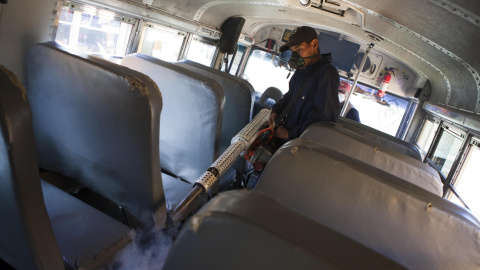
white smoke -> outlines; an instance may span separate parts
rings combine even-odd
[[[127,270],[141,270],[162,269],[169,251],[179,230],[179,226],[175,226],[167,229],[144,231],[137,230],[135,237],[132,242],[123,249],[117,253],[114,263],[109,267],[110,269]]]

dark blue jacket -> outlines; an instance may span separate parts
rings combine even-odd
[[[339,75],[336,68],[332,63],[332,59],[331,54],[322,54],[322,59],[311,65],[303,69],[296,70],[289,83],[289,91],[272,108],[272,112],[280,115],[283,110],[300,87],[307,76],[312,72],[316,73],[309,81],[304,89],[302,94],[292,107],[285,117],[283,125],[289,132],[289,139],[297,138],[302,134],[305,129],[313,123],[323,121],[337,122],[340,112],[340,106],[338,97],[339,81]]]

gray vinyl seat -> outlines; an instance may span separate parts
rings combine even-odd
[[[271,109],[272,107],[273,106],[268,103],[269,99],[273,99],[276,103],[283,97],[283,93],[277,88],[273,87],[268,87],[265,91],[260,97],[258,101],[255,102],[254,107],[254,116],[263,109]]]
[[[159,154],[160,115],[162,108],[162,97],[158,88],[152,80],[143,74],[105,60],[78,52],[71,51],[53,42],[36,44],[30,51],[27,78],[27,89],[33,114],[33,119],[39,164],[42,169],[57,172],[77,180],[104,197],[125,209],[131,226],[165,226],[167,205],[172,205],[182,200],[191,189],[191,185],[167,175],[162,175]],[[170,193],[164,195],[164,189]]]
[[[332,148],[342,153],[350,156],[412,183],[439,196],[443,195],[443,186],[440,176],[436,170],[416,159],[405,155],[383,145],[368,139],[335,123],[325,122],[321,122],[310,125],[299,138],[307,138],[321,145]]]
[[[151,78],[159,87],[163,97],[163,106],[160,124],[160,158],[163,169],[193,184],[214,161],[220,154],[220,140],[222,128],[222,116],[225,100],[223,89],[215,80],[174,64],[143,54],[134,54],[124,57],[122,65],[145,74]]]
[[[277,200],[282,204],[354,240],[403,265],[409,269],[480,269],[480,223],[470,211],[395,176],[328,147],[320,145],[308,139],[297,139],[287,143],[277,151],[267,165],[260,179],[256,189]]]
[[[133,239],[133,230],[53,186],[40,180],[39,175],[34,143],[31,112],[25,90],[19,80],[11,73],[4,68],[0,66],[0,212],[0,258],[16,269],[44,269],[48,270],[63,269],[97,269],[107,266],[117,251],[121,249]]]
[[[254,89],[248,82],[242,79],[220,71],[189,60],[183,60],[183,61],[175,63],[177,65],[215,80],[223,89],[225,97],[225,102],[222,119],[222,133],[220,139],[220,153],[222,153],[230,146],[232,138],[244,127],[249,123],[252,118],[252,114],[254,95]]]
[[[384,145],[388,147],[401,153],[416,159],[422,161],[421,155],[417,147],[407,142],[395,137],[350,119],[342,117],[339,117],[337,123],[348,129],[365,137],[376,142]]]
[[[184,225],[168,255],[163,269],[196,269],[200,268],[205,269],[405,269],[405,268],[386,257],[331,229],[301,215],[283,206],[258,192],[242,191],[231,191],[220,194],[205,206]],[[184,258],[188,253],[188,259]]]
[[[276,104],[283,96],[283,94],[278,88],[274,87],[270,87],[266,89],[257,102],[263,105],[268,105],[267,102],[269,98],[273,99],[275,102]]]

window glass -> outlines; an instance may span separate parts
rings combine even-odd
[[[478,216],[480,216],[480,197],[477,195],[480,191],[480,178],[478,174],[478,164],[480,164],[480,148],[476,146],[472,146],[469,151],[466,158],[463,166],[454,184],[456,190],[464,201],[465,201],[474,213]],[[463,205],[454,194],[450,199],[451,201],[463,206]]]
[[[257,93],[257,96],[261,95],[268,87],[275,87],[281,90],[285,94],[289,88],[289,81],[291,76],[288,76],[290,72],[289,72],[286,61],[280,61],[279,57],[265,51],[256,49],[250,54],[243,76],[247,80],[251,83]],[[293,71],[292,73],[289,75],[293,75]]]
[[[426,155],[433,141],[435,135],[438,128],[439,124],[429,119],[426,119],[424,125],[416,142],[417,144],[420,148],[423,155]]]
[[[350,98],[351,105],[358,110],[361,123],[388,134],[392,136],[396,136],[397,131],[401,123],[406,110],[409,104],[408,99],[402,98],[386,93],[384,97],[380,98],[374,94],[378,91],[362,84],[358,83],[357,84],[355,91]],[[350,87],[354,83],[349,81]],[[340,81],[345,81],[342,77]]]
[[[149,25],[144,28],[138,51],[138,52],[146,54],[161,59],[165,61],[174,62],[178,60],[181,48],[185,38],[185,36],[181,33],[172,29],[163,29],[160,27],[155,27],[155,29],[153,25]]]
[[[215,54],[216,48],[214,45],[200,41],[198,38],[194,38],[191,43],[188,49],[187,59],[202,64],[206,66],[211,66],[212,61]]]
[[[454,135],[450,132],[444,131],[435,150],[431,159],[434,164],[439,168],[445,177],[447,177],[459,151],[462,145],[463,140]]]
[[[108,11],[89,6],[82,6],[81,9],[72,9],[68,7],[62,7],[59,20],[59,25],[57,31],[56,40],[58,43],[82,50],[87,52],[121,56],[125,55],[126,50],[131,31],[133,27],[133,23],[126,23],[113,12]],[[130,22],[130,19],[125,20]]]

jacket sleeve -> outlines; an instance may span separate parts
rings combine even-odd
[[[312,123],[323,121],[327,121],[336,122],[340,112],[340,106],[338,98],[339,76],[335,67],[330,65],[321,72],[320,77],[317,84],[312,108],[307,117],[306,121],[301,125],[289,130],[289,139],[298,138]]]
[[[290,80],[289,83],[289,91],[285,94],[283,96],[272,108],[272,113],[276,113],[279,115],[288,104],[290,101],[292,97],[294,91],[293,91],[296,79],[296,73],[294,73],[294,74]]]

